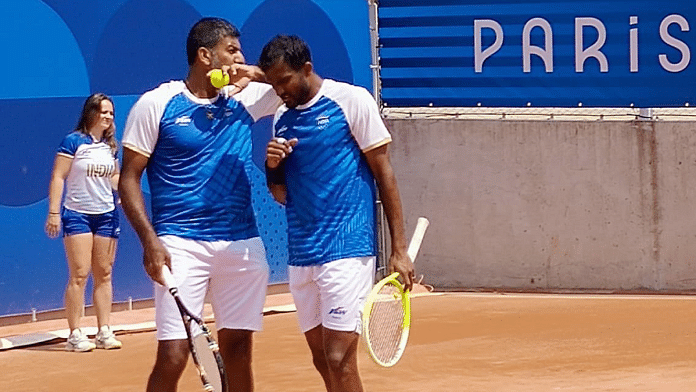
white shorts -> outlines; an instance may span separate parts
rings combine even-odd
[[[184,305],[194,314],[201,315],[207,293],[213,308],[217,329],[235,329],[257,331],[262,330],[263,307],[265,300],[269,274],[264,245],[259,237],[236,241],[198,241],[165,234],[159,238],[171,256],[172,273]],[[162,286],[155,283],[155,296],[157,340],[186,339],[186,332],[178,309],[169,292]]]
[[[293,297],[297,311],[300,329],[304,333],[320,325],[333,330],[355,332],[360,333],[362,328],[361,320],[363,307],[374,282],[375,268],[375,256],[335,260],[322,265],[306,266],[289,266],[289,287]]]

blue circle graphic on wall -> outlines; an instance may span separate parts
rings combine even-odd
[[[3,185],[0,189],[0,206],[22,206],[31,204],[45,198],[48,192],[49,179],[56,150],[63,137],[75,126],[83,98],[89,94],[89,78],[83,55],[69,27],[49,6],[37,0],[26,0],[21,2],[7,2],[0,16],[0,31],[4,53],[12,53],[12,61],[0,62],[0,71],[4,76],[0,92],[0,112],[2,116],[0,151],[0,165],[3,171]],[[27,50],[27,42],[45,42],[35,50]],[[50,38],[44,33],[51,30]]]

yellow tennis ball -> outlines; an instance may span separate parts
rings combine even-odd
[[[219,69],[215,69],[211,72],[210,76],[211,84],[218,89],[223,87],[229,84],[230,78],[229,79],[229,74],[221,72],[223,71]]]

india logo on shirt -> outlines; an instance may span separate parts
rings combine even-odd
[[[317,127],[320,129],[325,129],[327,125],[328,125],[330,120],[328,115],[323,114],[317,117]]]

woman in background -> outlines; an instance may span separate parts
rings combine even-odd
[[[112,349],[120,348],[122,344],[116,338],[110,327],[110,316],[112,301],[112,287],[111,276],[120,229],[114,194],[119,180],[119,167],[117,159],[118,146],[115,138],[114,107],[112,99],[101,93],[95,93],[86,100],[76,129],[64,138],[57,152],[52,173],[49,191],[49,206],[45,229],[50,238],[58,237],[62,225],[65,250],[69,268],[69,279],[65,294],[65,306],[68,324],[71,332],[66,345],[66,351],[87,352],[95,348]],[[91,270],[93,278],[93,301],[99,330],[93,343],[79,328],[84,306],[85,286]],[[65,197],[61,208],[64,189]]]

